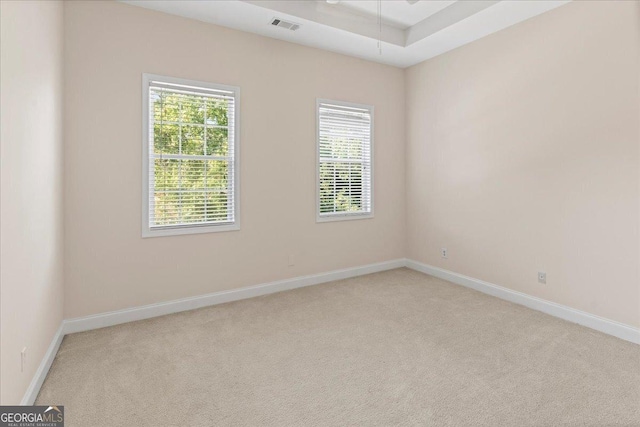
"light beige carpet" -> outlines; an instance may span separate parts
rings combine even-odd
[[[406,269],[400,269],[73,335],[65,338],[36,403],[65,405],[66,427],[161,426],[379,426],[406,425],[437,426],[640,426],[640,347],[571,323]]]

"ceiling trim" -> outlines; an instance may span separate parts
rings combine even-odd
[[[377,40],[380,39],[385,42],[400,46],[405,46],[406,32],[398,27],[387,22],[383,22],[381,31],[378,23],[361,13],[347,11],[343,8],[338,8],[325,2],[307,1],[250,0],[239,0],[245,3],[283,13],[314,22],[354,33]]]
[[[405,30],[405,47],[432,35],[473,15],[487,8],[496,4],[499,0],[488,1],[457,1],[444,9],[430,16]]]
[[[411,66],[563,5],[572,0],[529,0],[507,1],[490,0],[468,1],[458,0],[405,30],[383,22],[381,35],[380,28],[375,19],[365,17],[360,13],[349,13],[346,7],[333,7],[324,1],[304,0],[229,0],[225,1],[185,0],[118,0],[124,3],[256,34],[403,68]],[[274,17],[300,24],[299,30],[292,31],[276,27],[270,24]],[[378,44],[379,36],[382,42]]]

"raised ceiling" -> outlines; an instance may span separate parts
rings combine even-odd
[[[382,10],[382,15],[385,23],[404,29],[412,26],[425,19],[455,2],[457,0],[440,0],[418,1],[413,4],[404,0],[394,0],[381,2]],[[352,11],[359,12],[377,19],[379,1],[373,0],[342,0],[337,3],[336,7],[341,8],[345,8]]]
[[[481,1],[459,0],[420,0],[412,3],[405,0],[341,0],[334,4],[323,0],[236,0],[216,1],[120,0],[126,3],[262,35],[404,68],[415,64],[565,4],[571,0],[487,0]],[[292,31],[271,25],[273,18],[294,22],[300,25],[299,29]]]

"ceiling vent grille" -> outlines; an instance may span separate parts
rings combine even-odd
[[[287,21],[282,20],[278,18],[274,18],[271,22],[271,25],[279,27],[293,31],[296,31],[300,26],[299,24]]]

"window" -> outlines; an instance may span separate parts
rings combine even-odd
[[[317,201],[318,205],[317,218],[318,222],[337,220],[368,218],[373,217],[372,147],[373,125],[373,107],[327,100],[317,100],[317,154],[318,158],[317,173]]]
[[[238,88],[152,75],[143,74],[143,237],[234,230],[239,229],[238,212]]]

